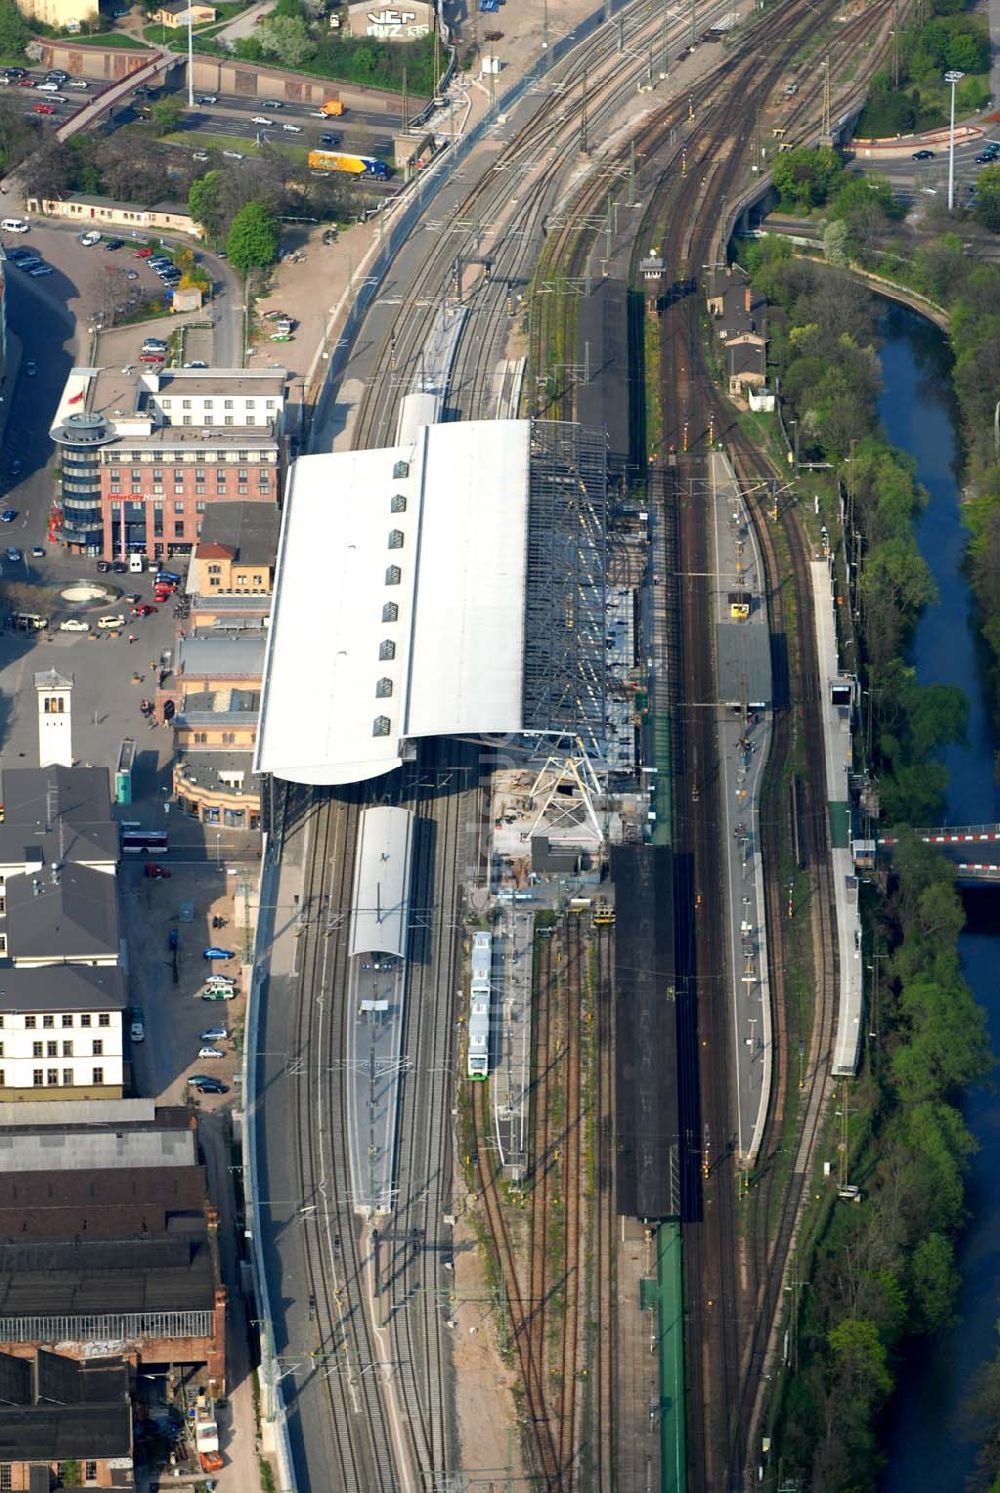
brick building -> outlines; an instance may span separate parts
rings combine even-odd
[[[215,1214],[208,1201],[204,1167],[198,1164],[191,1117],[183,1109],[155,1109],[151,1100],[7,1106],[0,1109],[0,1137],[6,1168],[0,1175],[0,1351],[18,1358],[32,1358],[41,1347],[84,1361],[111,1352],[128,1359],[136,1370],[189,1364],[203,1374],[214,1394],[224,1392],[226,1290],[220,1283]]]
[[[134,1488],[132,1453],[132,1420],[129,1365],[119,1357],[103,1357],[87,1362],[41,1349],[25,1359],[0,1352],[0,1488],[15,1493],[49,1493],[53,1489],[74,1485],[101,1490]]]
[[[61,451],[61,485],[54,522],[60,539],[69,551],[115,559],[139,552],[154,561],[191,553],[200,535],[204,515],[214,503],[240,499],[274,506],[281,495],[285,370],[166,369],[152,373],[129,365],[127,370],[74,368],[69,375],[50,434]]]

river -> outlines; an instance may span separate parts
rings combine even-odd
[[[964,690],[970,705],[968,746],[948,748],[945,759],[949,770],[946,821],[955,824],[1000,821],[991,729],[985,705],[984,654],[971,613],[971,594],[962,565],[965,535],[961,521],[956,412],[951,394],[949,346],[938,330],[909,311],[894,306],[885,314],[881,354],[884,382],[879,414],[888,441],[911,454],[930,500],[918,526],[917,541],[938,585],[939,601],[925,610],[915,634],[911,658],[921,683],[950,683]],[[1000,1097],[985,1086],[970,1090],[964,1108],[966,1121],[979,1144],[966,1184],[970,1219],[958,1252],[962,1281],[956,1327],[911,1351],[886,1427],[885,1446],[888,1462],[880,1493],[960,1493],[974,1465],[976,1447],[968,1441],[961,1415],[972,1373],[995,1352],[1000,1286]],[[965,898],[970,923],[959,944],[964,974],[978,1002],[987,1010],[993,1051],[1000,1053],[1000,892],[981,891]]]

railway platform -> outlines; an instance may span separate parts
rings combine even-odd
[[[857,679],[841,671],[837,638],[834,584],[830,560],[812,560],[810,567],[823,721],[825,769],[832,865],[834,881],[838,967],[838,1008],[832,1071],[835,1076],[854,1076],[860,1056],[863,990],[862,935],[857,882],[851,846],[849,784],[852,767],[852,714],[856,701]]]
[[[761,782],[770,747],[772,691],[770,637],[760,556],[738,482],[724,453],[714,452],[709,461],[715,570],[712,586],[716,647],[719,764],[724,812],[726,887],[737,1109],[737,1141],[740,1158],[751,1166],[759,1149],[771,1088],[773,1035],[766,927],[766,909],[759,815]],[[708,1137],[708,1147],[721,1145],[723,1137]]]

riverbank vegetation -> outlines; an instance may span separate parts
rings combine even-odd
[[[947,126],[950,90],[943,80],[945,71],[955,68],[965,74],[956,91],[956,105],[962,117],[982,109],[989,95],[990,40],[987,17],[971,10],[965,0],[934,0],[920,11],[927,18],[898,30],[895,76],[888,70],[875,75],[855,133],[862,138],[878,138]]]
[[[952,1317],[958,1281],[953,1244],[964,1221],[964,1174],[974,1145],[957,1106],[965,1086],[985,1076],[990,1063],[982,1015],[962,977],[956,948],[964,917],[951,866],[904,827],[930,821],[940,812],[946,780],[938,748],[964,737],[967,709],[962,693],[945,685],[920,685],[906,657],[920,609],[935,598],[934,582],[916,544],[913,525],[925,500],[908,456],[884,443],[876,419],[881,376],[876,350],[877,307],[870,294],[836,269],[793,256],[788,242],[764,239],[741,254],[756,286],[768,297],[770,348],[786,418],[797,421],[800,455],[831,461],[848,518],[851,559],[861,558],[860,581],[846,587],[857,613],[859,634],[849,640],[866,695],[865,730],[882,825],[895,823],[900,841],[887,894],[870,912],[880,992],[865,1071],[844,1097],[844,1174],[861,1189],[860,1202],[824,1204],[803,1233],[795,1274],[810,1284],[799,1300],[791,1371],[781,1377],[776,1437],[786,1474],[819,1493],[872,1486],[879,1466],[877,1427],[908,1341],[938,1331]],[[866,201],[852,185],[843,222]]]

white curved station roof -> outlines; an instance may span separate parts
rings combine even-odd
[[[421,426],[411,445],[302,457],[293,465],[286,494],[275,596],[268,642],[256,768],[292,782],[335,785],[376,777],[400,765],[404,740],[434,735],[512,732],[521,729],[530,426],[528,421],[483,421]]]
[[[355,863],[349,945],[349,957],[364,954],[390,954],[402,959],[406,956],[411,858],[414,816],[411,811],[397,807],[380,806],[367,809],[362,813]]]

